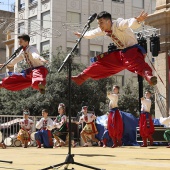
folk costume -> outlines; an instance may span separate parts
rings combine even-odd
[[[86,124],[83,129],[84,132],[88,135],[93,134],[97,134],[98,132],[96,127],[95,124],[94,119],[95,121],[96,116],[95,116],[91,113],[87,113],[87,115],[84,115],[80,117],[80,121],[78,122],[82,123],[85,122]]]
[[[28,45],[27,47],[22,49],[17,57],[12,60],[9,65],[9,66],[13,66],[17,63],[23,60],[25,60],[28,66],[28,68],[20,73],[17,73],[9,72],[9,77],[3,78],[1,86],[7,90],[16,91],[22,90],[31,86],[33,88],[37,90],[40,90],[44,95],[44,87],[46,84],[46,77],[48,73],[48,70],[44,67],[44,63],[46,60],[42,57],[39,54],[38,50],[33,46]]]
[[[19,124],[21,128],[18,133],[17,139],[20,140],[24,147],[25,148],[27,148],[28,144],[28,143],[30,140],[30,136],[33,125],[33,121],[30,119],[26,119],[24,118],[20,120]],[[29,113],[24,113],[27,114]]]
[[[147,146],[147,139],[149,139],[150,143],[150,145],[153,145],[153,140],[152,136],[154,132],[154,126],[150,112],[151,104],[151,100],[149,99],[144,99],[142,100],[141,101],[142,104],[141,109],[140,118],[139,122],[140,134],[142,138],[143,142],[143,145],[140,146],[145,147]]]
[[[65,144],[67,134],[68,134],[67,122],[67,118],[65,114],[61,114],[63,115],[58,115],[56,118],[53,123],[54,127],[56,127],[56,129],[53,134],[54,137],[59,145],[57,146],[62,146],[60,145]]]
[[[112,147],[122,146],[122,142],[121,139],[122,141],[123,131],[123,122],[121,114],[119,111],[118,106],[118,95],[116,94],[108,93],[107,96],[110,99],[109,108],[110,109],[108,117],[108,125],[107,129],[108,127],[109,136],[111,137],[114,144]]]
[[[85,122],[86,124],[82,130],[81,135],[82,137],[82,131],[85,136],[90,136],[88,135],[92,136],[92,141],[98,142],[99,141],[95,138],[95,134],[99,134],[98,133],[94,120],[96,119],[96,116],[94,114],[90,113],[84,113],[84,110],[87,110],[87,106],[83,106],[82,109],[83,114],[80,118],[78,123],[80,124],[81,123]],[[84,143],[84,146],[88,146],[87,141],[84,141],[85,145]]]
[[[107,118],[104,124],[104,127],[105,129],[103,134],[101,138],[101,142],[103,143],[103,147],[106,147],[108,145],[106,144],[111,144],[112,146],[113,143],[111,137],[109,136],[108,125],[108,120]],[[107,116],[108,116],[108,115],[107,114]]]
[[[146,79],[150,85],[155,85],[157,82],[157,77],[153,76],[151,67],[145,62],[145,57],[146,53],[144,49],[140,46],[139,47],[138,42],[136,38],[132,29],[136,29],[140,27],[142,25],[134,18],[127,19],[119,18],[117,20],[113,20],[112,23],[111,31],[107,32],[102,31],[99,27],[93,30],[89,31],[85,33],[84,38],[89,39],[91,39],[100,36],[109,36],[117,47],[117,49],[112,52],[106,52],[97,56],[96,56],[95,60],[97,60],[97,61],[87,68],[81,73],[77,76],[72,76],[72,80],[77,84],[80,85],[84,82],[89,78],[95,79],[95,80],[108,77],[117,73],[125,69],[126,69],[134,73],[136,73],[140,75]]]
[[[40,130],[36,132],[35,135],[35,139],[37,142],[38,148],[41,148],[41,144],[43,144],[43,147],[46,148],[52,148],[53,146],[52,135],[51,131],[53,128],[53,122],[51,118],[47,117],[45,120],[45,118],[41,118],[39,122],[37,122],[36,127],[36,128]]]

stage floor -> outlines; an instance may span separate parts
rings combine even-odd
[[[87,147],[85,148],[81,147],[77,147],[72,149],[72,154],[75,154],[74,161],[92,166],[103,169],[110,170],[161,170],[159,169],[170,170],[170,148],[162,147],[164,146],[158,147],[152,147],[142,148],[133,146],[131,147],[112,148],[92,147]],[[13,164],[11,164],[0,162],[0,170],[37,170],[56,164],[60,163],[64,161],[68,152],[68,148],[67,147],[51,149],[43,149],[45,148],[38,149],[34,147],[24,148],[9,147],[6,149],[0,149],[0,160],[13,161]],[[69,169],[73,168],[76,170],[83,170],[88,169],[72,164],[68,167]],[[61,170],[65,168],[63,167],[58,169]]]

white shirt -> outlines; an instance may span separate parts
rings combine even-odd
[[[106,119],[104,123],[105,130],[106,128],[107,130],[108,123],[108,119]]]
[[[96,118],[96,116],[91,113],[87,113],[85,116],[84,114],[80,117],[79,122],[81,123],[86,122],[84,123],[89,123],[93,122]]]
[[[45,118],[41,118],[40,121],[37,122],[36,127],[38,129],[42,129],[40,128],[45,129],[52,130],[53,128],[53,123],[52,119],[47,117],[45,120]]]
[[[107,94],[107,96],[110,100],[109,105],[109,109],[111,109],[117,107],[118,107],[118,96],[119,95],[115,94],[109,93],[111,94]]]
[[[30,130],[31,129],[33,125],[33,121],[30,119],[26,119],[24,118],[20,120],[19,124],[21,127],[22,128],[28,130]]]
[[[142,106],[141,107],[141,111],[148,112],[150,112],[151,104],[151,100],[149,99],[143,99],[145,100],[141,100]]]
[[[46,60],[42,57],[40,55],[37,49],[33,46],[28,46],[25,51],[22,49],[17,57],[12,60],[9,65],[9,66],[13,66],[17,63],[23,60],[25,60],[28,65],[28,67],[34,67],[43,66],[45,61]]]
[[[165,118],[161,117],[160,118],[160,123],[166,126],[166,127],[170,127],[170,116]]]
[[[63,124],[67,122],[67,118],[66,115],[62,115],[61,120],[59,123],[57,118],[56,118],[53,123],[54,126],[57,126],[55,127],[59,129]]]
[[[127,47],[134,46],[132,45],[138,44],[138,42],[134,33],[132,29],[136,29],[140,27],[142,25],[134,18],[127,19],[119,18],[117,20],[113,20],[112,23],[112,27],[111,29],[115,36],[123,43],[124,47],[119,47],[118,45],[118,49],[123,49]],[[87,32],[85,33],[84,38],[90,39],[94,38],[98,36],[102,36],[106,35],[106,32],[102,31],[99,27],[95,29]],[[116,45],[117,45],[116,41],[112,39],[115,44]]]

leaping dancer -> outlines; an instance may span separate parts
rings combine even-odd
[[[38,51],[34,46],[30,46],[29,43],[30,39],[29,35],[24,34],[20,36],[18,36],[19,41],[19,45],[23,47],[18,56],[11,61],[7,66],[9,68],[13,67],[15,64],[23,60],[25,60],[28,66],[28,69],[24,70],[20,73],[10,73],[9,77],[4,78],[0,84],[0,88],[4,88],[8,90],[15,91],[17,91],[22,90],[26,88],[31,87],[35,89],[40,91],[40,93],[45,94],[46,77],[48,73],[47,69],[44,66],[45,63],[47,63],[47,60],[40,56]],[[1,68],[4,64],[0,64]]]
[[[157,77],[153,76],[151,67],[145,62],[145,58],[146,54],[145,50],[139,45],[134,33],[132,29],[136,29],[140,27],[142,22],[146,19],[148,14],[143,11],[141,13],[138,17],[127,19],[120,18],[112,21],[112,17],[110,13],[103,11],[97,15],[98,28],[92,30],[85,33],[84,38],[90,39],[94,38],[98,36],[105,36],[105,35],[109,36],[117,47],[117,49],[110,53],[106,52],[95,57],[97,61],[83,71],[83,72],[76,76],[72,76],[72,80],[78,85],[80,85],[90,78],[94,79],[98,79],[105,78],[109,76],[113,75],[125,69],[126,69],[132,72],[140,75],[146,79],[150,85],[157,85]],[[74,34],[80,37],[81,33],[77,32]]]

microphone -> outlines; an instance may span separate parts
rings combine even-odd
[[[87,24],[85,25],[88,25],[94,21],[97,16],[97,13],[95,13],[89,17],[88,20]]]
[[[19,53],[23,47],[24,46],[20,46],[15,52],[15,53]]]

